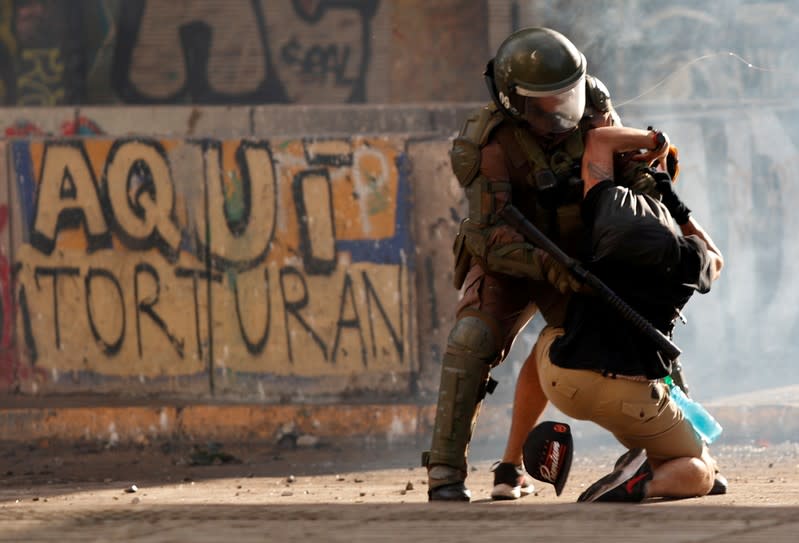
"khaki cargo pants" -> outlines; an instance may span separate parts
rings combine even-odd
[[[541,333],[534,349],[534,354],[543,391],[549,400],[561,411],[568,416],[580,420],[589,420],[608,430],[627,448],[645,448],[650,459],[665,460],[682,457],[701,457],[704,443],[669,395],[668,385],[660,381],[637,380],[620,377],[603,376],[599,371],[567,369],[552,364],[549,355],[550,347],[556,338],[563,334],[563,328],[546,327]]]

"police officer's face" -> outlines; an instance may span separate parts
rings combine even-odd
[[[530,125],[535,133],[541,135],[560,134],[571,130],[576,127],[583,115],[585,108],[585,89],[584,80],[580,79],[575,86],[558,94],[542,96],[529,96],[522,88],[516,91],[524,98],[522,116]]]

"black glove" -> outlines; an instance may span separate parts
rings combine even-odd
[[[671,177],[666,172],[655,172],[653,176],[655,180],[655,187],[661,196],[661,200],[677,223],[679,225],[683,225],[688,222],[691,211],[682,201],[676,193],[674,189]]]

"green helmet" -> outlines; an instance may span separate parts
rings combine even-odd
[[[489,62],[485,75],[493,98],[499,107],[514,118],[527,121],[535,132],[543,135],[567,132],[577,126],[585,110],[585,91],[586,59],[573,43],[557,31],[541,27],[531,27],[516,31],[501,44],[494,59]]]

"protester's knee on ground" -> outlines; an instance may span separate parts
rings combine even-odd
[[[691,470],[686,475],[696,482],[697,495],[702,496],[706,495],[712,487],[715,476],[715,471],[705,459],[692,457],[686,465],[686,471]]]
[[[664,464],[676,460],[680,460],[679,467],[681,474],[681,478],[690,490],[683,496],[705,496],[712,488],[715,476],[715,464],[713,460],[707,452],[707,447],[704,447],[702,455],[698,457],[683,457],[679,459],[672,459],[662,463]],[[676,495],[682,497],[682,493]],[[658,469],[653,466],[653,469]]]
[[[708,493],[713,486],[717,470],[717,464],[714,458],[710,454],[708,447],[705,445],[703,448],[702,455],[697,459],[701,466],[704,472],[704,483],[707,488],[703,495]]]

